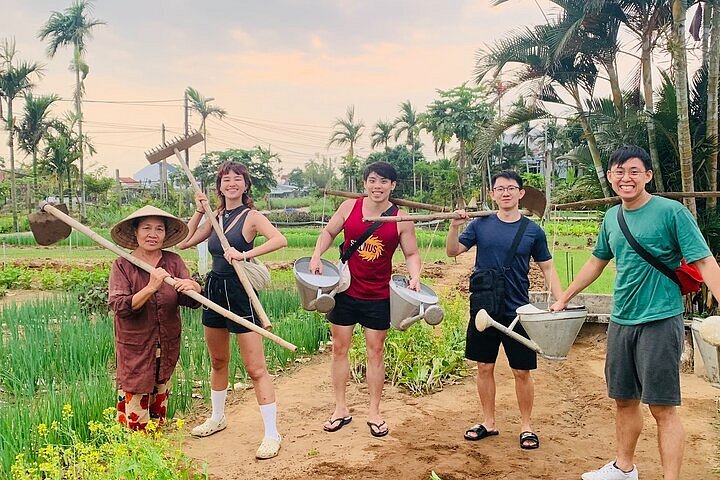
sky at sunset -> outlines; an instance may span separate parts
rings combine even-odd
[[[420,113],[436,97],[436,89],[450,89],[472,79],[476,49],[499,39],[508,31],[542,21],[541,2],[514,0],[493,8],[491,0],[433,2],[428,0],[374,1],[344,1],[280,0],[263,2],[218,0],[192,1],[179,0],[121,1],[96,1],[90,16],[108,23],[95,29],[85,57],[89,67],[84,108],[86,130],[99,152],[86,161],[86,171],[105,166],[110,176],[119,168],[121,176],[129,176],[147,164],[143,152],[161,142],[160,126],[164,121],[170,137],[183,131],[183,90],[190,85],[228,111],[228,118],[208,120],[208,149],[268,147],[280,156],[284,174],[319,154],[339,159],[346,149],[327,145],[335,119],[344,115],[348,105],[355,105],[356,116],[366,125],[356,152],[361,158],[370,154],[370,135],[377,120],[391,121],[399,114],[399,104],[408,99]],[[57,116],[70,109],[75,76],[68,70],[73,50],[62,48],[51,60],[37,34],[53,10],[64,10],[71,0],[1,0],[0,38],[15,37],[19,58],[44,63],[44,76],[37,83],[35,94],[55,93],[66,99],[52,110]],[[435,159],[430,138],[423,138],[426,157]],[[191,149],[191,165],[195,165],[202,150],[201,144]],[[8,149],[4,130],[0,155],[7,159]],[[193,127],[199,127],[200,117],[195,113],[189,121]],[[22,98],[14,103],[16,113],[22,110]],[[29,162],[20,152],[17,160]]]

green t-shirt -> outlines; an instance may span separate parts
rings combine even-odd
[[[617,219],[617,209],[622,206],[615,206],[607,210],[593,255],[602,260],[616,259],[616,274],[614,288],[614,299],[611,320],[621,325],[635,325],[671,317],[685,312],[679,288],[672,280],[649,264],[633,250],[621,231]],[[623,211],[629,230],[641,246],[673,270],[679,265],[683,257],[690,263],[712,255],[692,215],[680,202],[654,196],[640,209]]]

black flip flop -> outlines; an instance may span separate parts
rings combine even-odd
[[[384,437],[389,433],[389,429],[383,430],[380,428],[387,423],[384,421],[378,424],[368,421],[367,424],[369,426],[371,435],[375,437]]]
[[[469,441],[475,441],[480,440],[489,436],[499,435],[499,431],[496,430],[488,431],[485,426],[481,424],[478,424],[465,431],[464,438]],[[467,435],[472,432],[476,436]]]
[[[332,426],[331,427],[323,426],[324,431],[329,432],[335,432],[339,430],[344,426],[348,424],[352,421],[352,416],[348,416],[344,417],[340,417],[335,419],[328,419],[328,421]],[[333,425],[336,424],[338,425]]]
[[[537,435],[533,432],[529,431],[525,431],[520,434],[520,447],[527,450],[539,448],[539,439]]]

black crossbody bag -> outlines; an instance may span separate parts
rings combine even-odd
[[[485,309],[492,318],[499,321],[505,314],[505,273],[510,267],[512,261],[515,256],[521,240],[525,232],[530,221],[523,215],[521,222],[510,249],[506,256],[504,264],[500,269],[494,268],[481,269],[474,271],[470,278],[469,287],[471,293],[470,299],[471,319],[481,309]]]
[[[381,226],[383,222],[374,222],[369,227],[361,236],[344,251],[343,250],[344,241],[339,245],[340,253],[340,259],[342,263],[346,263],[355,251],[357,251],[372,234]],[[398,208],[394,203],[388,209],[381,214],[381,216],[390,216],[397,212]]]

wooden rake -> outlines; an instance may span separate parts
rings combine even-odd
[[[29,218],[31,229],[36,240],[41,245],[49,245],[67,237],[73,228],[82,233],[100,245],[129,261],[146,272],[151,273],[155,268],[146,262],[132,255],[79,222],[68,215],[65,205],[54,206],[46,202],[41,202],[40,207],[41,212],[31,214]],[[296,346],[289,342],[213,302],[195,291],[186,291],[182,293],[197,301],[206,307],[231,320],[251,330],[291,351],[296,351]],[[177,280],[171,277],[166,277],[163,281],[169,285],[174,286]]]
[[[150,164],[154,164],[173,155],[174,154],[192,186],[197,193],[202,191],[190,169],[181,156],[180,151],[185,150],[203,140],[203,135],[197,131],[193,131],[190,135],[176,137],[169,142],[156,147],[145,153],[146,158]],[[270,330],[272,325],[251,284],[239,260],[233,260],[232,265],[238,277],[250,300],[252,306],[259,318],[264,329]],[[202,205],[206,219],[210,222],[222,245],[223,251],[227,251],[231,247],[216,218],[212,213],[212,209],[207,201],[203,201]]]

